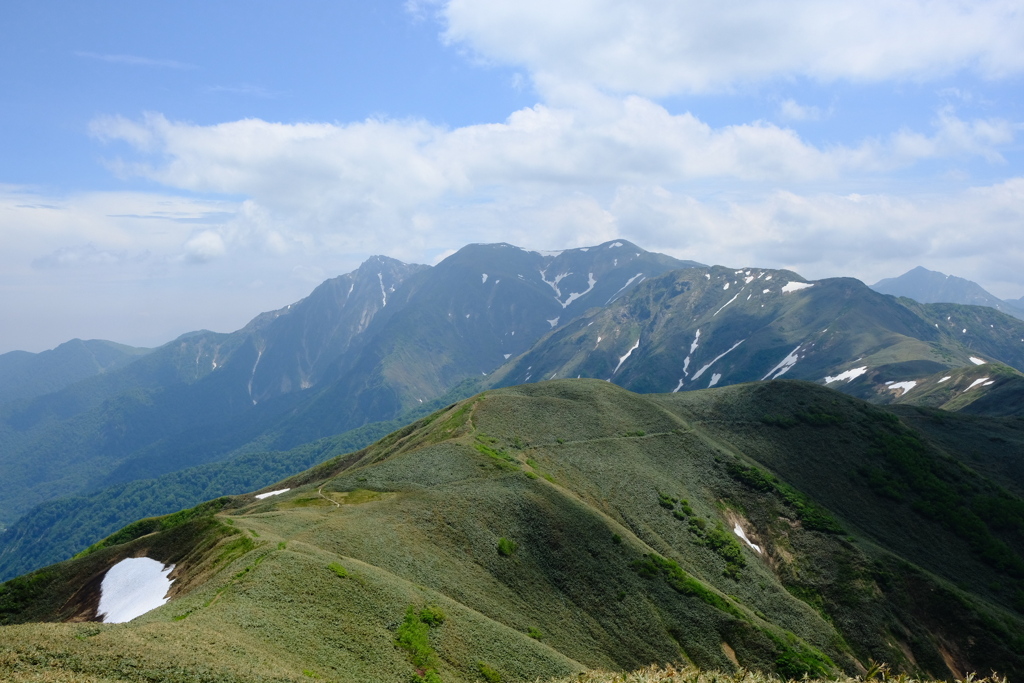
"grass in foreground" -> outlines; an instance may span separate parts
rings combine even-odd
[[[551,683],[795,683],[795,679],[785,679],[766,673],[741,669],[734,673],[712,670],[703,670],[692,667],[668,666],[653,666],[630,672],[616,672],[594,671],[546,682]],[[865,675],[856,677],[842,676],[832,679],[817,679],[807,678],[799,679],[799,683],[863,683],[870,681],[881,683],[936,683],[933,679],[912,677],[905,674],[893,674],[885,664],[876,664],[871,667]],[[954,683],[1008,683],[1006,678],[994,673],[987,677],[979,678],[974,674],[968,674],[962,679],[956,679]]]

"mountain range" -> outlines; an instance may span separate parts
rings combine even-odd
[[[45,354],[0,356],[0,369],[32,362],[54,391],[28,390],[0,406],[0,523],[9,529],[0,536],[0,579],[65,558],[136,518],[172,512],[212,497],[257,488],[337,454],[362,447],[406,423],[479,390],[565,377],[598,378],[638,392],[679,392],[780,377],[809,380],[878,403],[966,406],[1016,415],[1024,355],[1024,323],[989,308],[952,304],[922,304],[876,293],[856,280],[837,278],[808,282],[794,272],[771,269],[710,267],[648,252],[626,241],[616,240],[593,247],[544,254],[508,245],[470,245],[431,268],[374,256],[353,272],[325,282],[300,302],[259,316],[235,333],[193,332],[155,350],[130,349],[103,342],[75,342],[64,346],[107,349],[103,362],[54,363]],[[994,376],[942,401],[925,386],[951,372],[983,367]]]

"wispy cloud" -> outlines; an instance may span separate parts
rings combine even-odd
[[[211,93],[222,93],[256,97],[268,99],[276,99],[286,93],[271,90],[262,86],[247,84],[239,84],[241,85],[227,86],[220,85],[214,86],[208,86],[205,91]]]
[[[134,66],[139,66],[176,69],[197,69],[197,65],[168,59],[156,59],[132,55],[110,54],[104,54],[82,51],[76,51],[74,55],[81,58],[96,60],[111,63],[124,64]]]

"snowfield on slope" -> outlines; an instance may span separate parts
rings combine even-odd
[[[101,594],[97,614],[104,623],[123,623],[129,621],[166,603],[166,596],[173,582],[168,577],[175,565],[164,567],[163,563],[146,557],[123,559],[108,570],[101,583]]]

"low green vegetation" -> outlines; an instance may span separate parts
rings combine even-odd
[[[704,602],[721,611],[741,619],[745,618],[742,612],[733,604],[681,569],[676,562],[656,554],[652,553],[632,562],[634,570],[643,577],[652,579],[660,577],[674,590],[684,595],[697,597]]]
[[[754,466],[746,466],[736,461],[730,461],[727,466],[727,470],[731,476],[748,487],[756,491],[775,494],[791,507],[807,529],[836,534],[844,533],[844,529],[828,511],[797,490],[768,473]]]
[[[418,610],[411,604],[407,609],[403,620],[397,628],[395,641],[398,646],[407,652],[410,663],[417,669],[411,680],[415,683],[441,683],[442,680],[437,672],[439,661],[437,654],[429,642],[429,632],[431,627],[439,626],[445,620],[442,612],[428,608]]]
[[[328,569],[340,578],[344,578],[348,577],[348,572],[345,567],[338,563],[332,563],[328,565]]]
[[[518,550],[518,544],[514,541],[504,537],[498,539],[497,550],[498,554],[504,557],[510,557]]]
[[[477,665],[479,671],[484,680],[488,683],[499,683],[503,680],[499,672],[485,662],[480,660]]]

